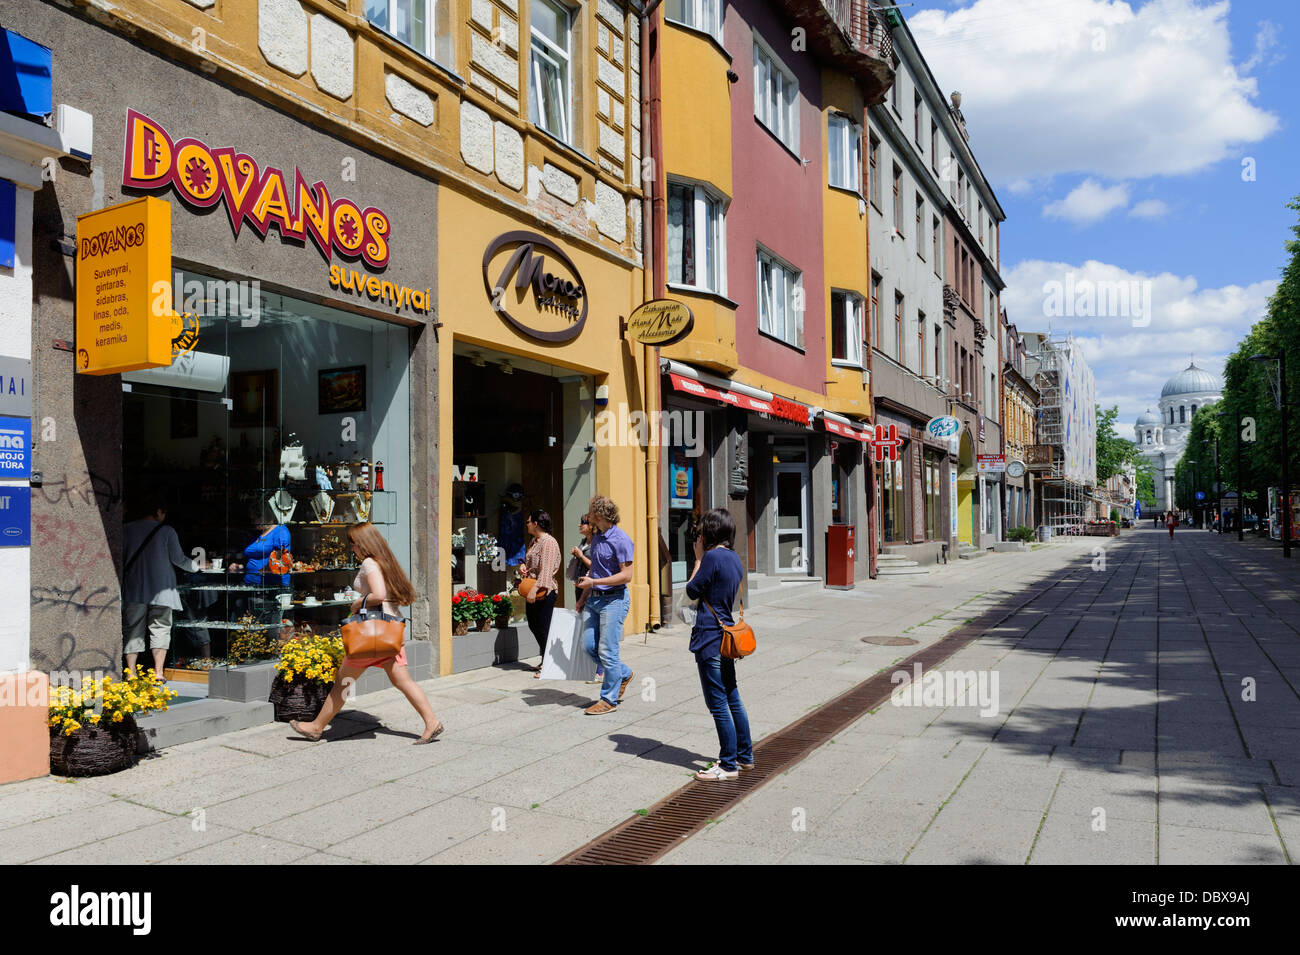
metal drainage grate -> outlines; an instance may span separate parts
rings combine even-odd
[[[1026,607],[1058,582],[1051,579],[1020,593],[1015,603],[995,607],[886,671],[871,677],[755,745],[755,770],[741,772],[737,780],[720,782],[693,781],[652,806],[644,816],[634,816],[556,861],[556,865],[624,865],[651,864],[741,801],[744,797],[793,766],[838,733],[886,701],[895,686],[890,677],[895,670],[910,670],[916,662],[928,670]]]

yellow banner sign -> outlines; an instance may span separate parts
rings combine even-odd
[[[684,303],[667,299],[647,301],[633,311],[627,322],[627,334],[634,340],[650,346],[664,346],[672,344],[687,336],[693,327],[693,314]]]
[[[170,203],[153,197],[143,197],[78,217],[76,265],[76,367],[78,373],[105,375],[171,364],[178,317],[172,312],[171,239]]]

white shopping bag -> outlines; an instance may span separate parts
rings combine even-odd
[[[583,681],[594,679],[597,661],[584,650],[582,638],[583,615],[564,608],[557,608],[553,611],[547,644],[543,655],[540,679]]]

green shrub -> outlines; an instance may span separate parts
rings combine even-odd
[[[1019,526],[1010,529],[1007,533],[1008,539],[1012,541],[1032,542],[1036,536],[1033,528],[1026,526]]]

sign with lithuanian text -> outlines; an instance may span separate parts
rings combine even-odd
[[[76,286],[76,368],[78,373],[104,375],[172,364],[173,313],[171,309],[171,204],[153,197],[142,197],[77,217]]]
[[[691,332],[693,325],[693,315],[688,306],[681,302],[661,299],[646,302],[634,309],[627,322],[628,335],[634,340],[650,346],[667,346],[679,341]]]

